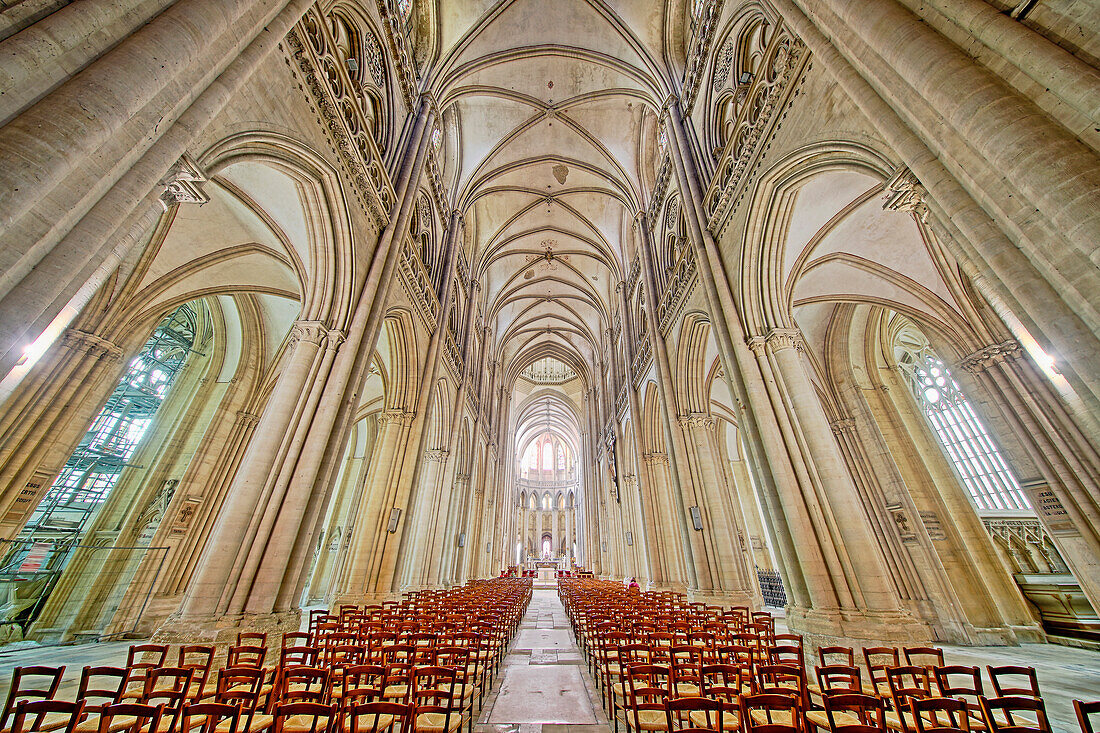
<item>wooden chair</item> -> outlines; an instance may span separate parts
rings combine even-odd
[[[98,733],[151,733],[159,729],[164,709],[162,705],[155,706],[137,703],[119,703],[104,707],[100,715]]]
[[[76,733],[97,733],[99,725],[99,718],[104,708],[108,705],[118,704],[122,698],[128,678],[128,671],[122,667],[99,666],[85,666],[82,670],[76,698],[85,702],[85,719],[77,725]]]
[[[981,697],[980,702],[986,729],[991,733],[1052,733],[1043,702],[1039,697],[1023,696],[1006,696],[993,698]]]
[[[122,697],[122,701],[131,700],[135,701],[140,699],[144,691],[147,678],[152,670],[164,667],[169,649],[168,645],[158,644],[141,644],[129,646],[126,666],[128,677]]]
[[[1096,715],[1100,716],[1100,701],[1095,701],[1087,702],[1079,700],[1073,700],[1074,707],[1082,733],[1096,733],[1097,727],[1093,724],[1092,716]]]
[[[886,733],[887,729],[885,721],[885,704],[881,697],[860,693],[836,693],[824,695],[823,700],[827,726],[831,733]]]
[[[274,717],[265,713],[267,695],[262,693],[265,675],[263,670],[243,667],[241,668],[224,668],[219,671],[214,701],[221,704],[237,705],[241,708],[236,729],[241,733],[251,733],[271,729]]]
[[[185,645],[180,647],[178,655],[178,667],[192,669],[193,673],[188,696],[189,700],[196,701],[202,699],[206,691],[206,687],[215,654],[215,647],[203,645]]]
[[[7,731],[10,727],[10,719],[18,703],[26,701],[49,700],[54,698],[60,685],[66,667],[26,666],[14,668],[12,678],[2,713],[0,713],[0,729]]]
[[[970,710],[965,700],[949,697],[931,697],[922,699],[912,698],[909,702],[911,715],[917,733],[970,733]]]
[[[82,717],[85,703],[82,699],[74,702],[50,699],[43,700],[22,700],[16,706],[10,733],[42,733],[56,731],[60,733],[73,733]]]
[[[892,647],[867,647],[862,650],[866,666],[868,670],[871,682],[875,693],[885,698],[889,698],[890,692],[885,669],[900,666],[900,656],[898,650]]]
[[[984,730],[984,723],[982,718],[979,700],[984,694],[980,671],[977,666],[950,665],[933,667],[932,671],[939,696],[957,698],[965,701],[969,710],[969,725],[972,730]]]
[[[841,665],[818,666],[815,670],[823,706],[825,697],[841,695],[859,695],[863,693],[860,668]],[[823,729],[831,727],[830,719],[825,710],[806,708],[805,715],[808,725]],[[835,716],[845,726],[861,724],[861,719],[839,710]]]
[[[410,706],[406,704],[380,701],[358,703],[345,708],[343,723],[345,733],[380,733],[396,726],[403,731],[407,730],[410,711]]]
[[[455,691],[458,680],[458,671],[438,666],[413,667],[412,676],[411,711],[412,733],[453,733],[462,727],[462,702],[455,699]]]
[[[701,694],[717,702],[721,705],[724,714],[721,720],[716,720],[702,712],[690,713],[692,725],[698,728],[712,728],[722,731],[734,731],[740,728],[740,718],[739,699],[743,691],[743,672],[741,666],[729,664],[712,664],[701,667]]]
[[[320,704],[328,704],[329,700],[330,678],[331,672],[328,668],[312,667],[289,667],[282,670],[276,700],[280,703],[309,702]]]
[[[718,700],[697,696],[685,696],[687,697],[665,698],[666,730],[687,733],[721,733],[730,729],[724,725],[725,708]]]
[[[741,728],[744,733],[803,733],[805,729],[800,698],[792,694],[762,693],[764,694],[744,695],[740,697],[741,721]]]
[[[909,703],[910,699],[924,699],[932,696],[928,668],[912,665],[905,665],[885,669],[893,711],[885,713],[887,728],[904,733],[914,733],[916,729],[912,718],[911,707]]]
[[[671,696],[672,672],[668,665],[646,664],[628,665],[626,672],[627,693],[624,703],[624,711],[627,727],[638,733],[645,731],[666,731],[665,700]]]
[[[237,733],[242,711],[240,704],[233,704],[210,702],[203,703],[185,703],[180,714],[178,730],[182,733]]]
[[[164,667],[151,670],[146,677],[145,684],[140,700],[142,705],[161,707],[160,722],[164,731],[177,731],[183,704],[190,700],[189,695],[194,674],[193,668],[171,667]]]
[[[273,713],[273,721],[271,729],[273,733],[335,733],[338,718],[335,706],[314,702],[303,701],[280,703],[276,704]]]

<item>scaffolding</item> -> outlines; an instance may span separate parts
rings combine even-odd
[[[148,341],[129,365],[125,374],[36,508],[0,563],[0,580],[35,586],[34,602],[23,606],[14,619],[10,609],[4,622],[25,625],[36,617],[95,513],[106,500],[133,456],[178,373],[182,370],[193,347],[198,316],[194,304],[185,304],[168,315],[156,328]],[[42,555],[27,562],[31,552]]]

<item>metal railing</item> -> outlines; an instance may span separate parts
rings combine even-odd
[[[783,608],[787,605],[787,599],[781,575],[777,570],[767,570],[758,568],[757,573],[758,581],[765,605],[770,607]]]

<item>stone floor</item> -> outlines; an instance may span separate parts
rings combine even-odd
[[[609,733],[608,721],[594,691],[594,684],[571,634],[566,616],[554,589],[538,588],[533,591],[533,598],[491,692],[487,693],[474,733]],[[1100,699],[1100,652],[1046,644],[1036,644],[1017,647],[943,647],[948,664],[987,665],[1017,664],[1035,666],[1054,730],[1058,733],[1080,733],[1072,707],[1072,699]],[[13,667],[31,664],[65,664],[69,666],[61,692],[63,696],[75,694],[80,668],[86,665],[125,665],[128,642],[23,649],[0,653],[0,695],[5,695]]]

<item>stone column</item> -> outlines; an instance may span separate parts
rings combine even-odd
[[[352,537],[344,573],[335,587],[333,603],[353,603],[360,604],[377,600],[374,594],[373,579],[378,558],[378,544],[384,543],[389,536],[388,525],[390,520],[389,499],[395,471],[398,465],[398,447],[406,442],[412,419],[411,414],[398,410],[387,410],[378,415],[379,435],[370,460],[361,504],[351,518]]]
[[[734,504],[736,496],[727,483],[715,450],[717,419],[705,414],[680,415],[678,422],[686,437],[694,470],[698,472],[698,484],[702,489],[700,510],[703,520],[707,552],[713,557],[711,584],[709,588],[700,588],[695,599],[710,603],[755,607],[762,604],[757,580],[747,559],[746,532]]]
[[[239,582],[251,583],[252,577],[242,578],[250,551],[258,536],[266,539],[276,519],[277,507],[272,504],[280,467],[294,448],[297,421],[310,397],[308,386],[320,366],[321,346],[327,331],[317,322],[298,322],[293,326],[285,351],[285,365],[262,413],[258,427],[232,483],[215,528],[206,544],[203,557],[181,609],[184,619],[202,622],[227,614]],[[244,607],[239,603],[233,614],[240,614]]]
[[[700,578],[707,579],[710,573],[707,557],[698,534],[689,523],[688,507],[700,504],[694,498],[698,490],[693,484],[686,461],[687,450],[681,432],[672,428],[672,415],[678,414],[676,392],[665,340],[657,322],[656,305],[660,302],[654,269],[649,253],[654,251],[649,225],[643,216],[635,219],[635,226],[641,233],[643,245],[639,253],[646,300],[650,305],[651,316],[647,321],[656,370],[661,404],[660,412],[665,435],[667,458],[670,466],[669,477],[674,483],[669,487],[672,501],[671,509],[676,518],[676,525],[679,529],[684,565],[684,579],[690,589],[700,588]]]
[[[929,638],[929,630],[901,608],[860,499],[838,449],[802,358],[801,334],[791,329],[774,329],[766,336],[749,342],[760,361],[779,418],[788,453],[794,457],[800,480],[798,484],[781,487],[780,498],[785,512],[792,509],[811,520],[800,530],[798,547],[815,546],[821,548],[820,566],[806,568],[805,575],[812,583],[817,599],[811,608],[792,608],[788,616],[791,626],[818,636],[906,641]]]

